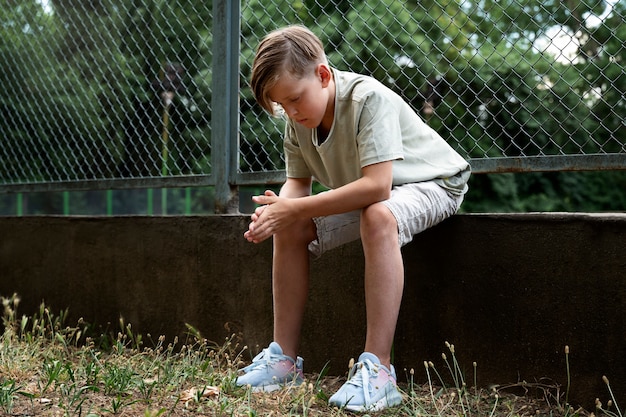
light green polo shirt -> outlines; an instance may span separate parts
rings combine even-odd
[[[337,188],[354,181],[362,176],[362,168],[371,164],[393,160],[393,185],[435,180],[443,187],[456,194],[466,193],[470,170],[469,164],[448,143],[423,121],[419,115],[396,93],[371,77],[332,69],[336,87],[334,119],[333,124],[326,140],[319,144],[316,129],[309,129],[291,120],[287,120],[284,141],[287,176],[293,178],[313,178],[329,189]]]

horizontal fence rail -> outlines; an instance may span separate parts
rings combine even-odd
[[[2,94],[0,100],[0,193],[215,186],[216,211],[226,212],[238,186],[280,183],[285,178],[282,148],[282,120],[267,116],[256,103],[248,86],[253,55],[259,40],[269,31],[287,24],[299,23],[308,26],[324,41],[331,66],[372,75],[403,96],[479,173],[626,169],[626,2],[597,0],[550,2],[530,0],[485,0],[377,1],[315,0],[291,1],[109,0],[87,2],[72,0],[8,2],[0,11],[0,46]]]

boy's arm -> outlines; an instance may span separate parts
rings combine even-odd
[[[348,212],[353,210],[360,209],[389,198],[391,193],[393,177],[392,166],[392,161],[387,161],[370,165],[362,168],[362,177],[350,183],[326,193],[322,193],[294,201],[295,209],[294,215],[299,218],[308,218]]]
[[[280,197],[291,198],[296,198],[308,196],[311,194],[312,178],[287,178],[286,182],[282,185],[279,195]]]

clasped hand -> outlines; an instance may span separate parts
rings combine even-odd
[[[251,199],[259,205],[251,216],[251,222],[249,223],[248,230],[244,233],[244,237],[250,242],[259,243],[270,237],[281,229],[289,225],[294,222],[295,218],[294,214],[291,209],[290,199],[278,197],[272,190],[267,190],[263,195],[255,196]]]

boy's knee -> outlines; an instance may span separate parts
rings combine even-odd
[[[394,216],[388,208],[383,203],[375,203],[363,209],[361,216],[361,234],[362,238],[366,238],[369,236],[376,236],[380,237],[385,234],[389,234],[397,236],[397,222]]]
[[[294,245],[295,244],[302,244],[307,245],[317,237],[315,225],[312,219],[307,219],[309,220],[298,221],[283,229],[276,233],[274,237],[274,241],[284,241],[288,244]]]

